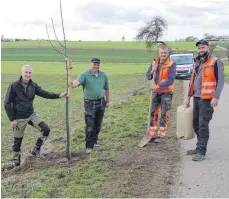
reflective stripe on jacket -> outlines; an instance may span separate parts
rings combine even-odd
[[[216,58],[211,57],[202,65],[201,78],[201,94],[200,98],[205,99],[212,99],[214,96],[216,89],[217,83],[215,75],[215,71],[214,66],[217,60]],[[192,96],[194,93],[194,83],[196,70],[194,69],[192,73],[192,74],[189,86],[189,96]]]
[[[174,62],[169,59],[169,58],[165,61],[160,68],[160,71],[158,71],[156,70],[159,63],[159,58],[158,58],[154,59],[154,60],[152,64],[153,71],[155,71],[159,72],[159,78],[157,82],[155,83],[158,85],[159,85],[164,82],[168,80],[169,78],[169,73],[172,66]],[[173,83],[166,89],[161,89],[159,88],[154,90],[154,92],[160,92],[162,93],[173,92],[174,87],[174,83]]]

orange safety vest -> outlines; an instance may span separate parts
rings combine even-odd
[[[214,66],[217,60],[216,58],[211,57],[202,65],[202,69],[201,73],[202,77],[201,94],[200,98],[203,99],[212,99],[214,96],[217,84],[217,83],[214,70]],[[194,68],[192,74],[189,86],[189,96],[191,97],[194,93],[194,85],[195,73],[196,73]]]
[[[169,73],[173,63],[175,62],[171,61],[168,57],[165,63],[164,62],[160,69],[159,74],[159,78],[157,82],[155,83],[158,85],[159,85],[164,82],[168,80],[169,78]],[[159,88],[152,91],[154,92],[160,92],[162,93],[173,92],[174,87],[174,83],[173,83],[166,89],[161,89]],[[160,58],[156,58],[156,60],[155,58],[152,64],[153,71],[156,71],[159,63]]]

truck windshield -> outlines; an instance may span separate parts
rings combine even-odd
[[[174,56],[170,55],[172,56],[170,57],[172,61],[174,61],[177,65],[181,65],[192,64],[193,62],[193,56],[191,55],[178,55]]]

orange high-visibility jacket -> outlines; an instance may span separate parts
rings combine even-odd
[[[216,58],[211,57],[202,65],[202,69],[201,73],[202,77],[201,94],[200,98],[203,99],[212,99],[214,96],[217,84],[217,83],[214,70],[214,66],[217,60]],[[196,72],[194,68],[193,70],[189,86],[189,97],[191,97],[194,93],[194,84],[195,74]]]
[[[168,58],[167,59],[165,63],[163,63],[163,64],[160,68],[159,74],[159,78],[157,82],[155,83],[158,85],[159,85],[164,82],[168,80],[169,78],[169,73],[172,66],[174,62],[172,61]],[[162,93],[173,92],[174,87],[174,83],[173,83],[166,89],[161,89],[159,88],[154,90],[153,92],[160,92]],[[157,73],[157,69],[160,59],[161,58],[158,58],[154,59],[154,60],[152,64],[152,68],[154,72],[155,70]]]

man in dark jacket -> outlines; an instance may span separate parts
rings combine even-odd
[[[22,66],[22,75],[19,80],[11,84],[8,88],[5,98],[4,104],[5,110],[13,128],[14,140],[12,150],[13,148],[13,166],[20,166],[20,150],[23,137],[25,129],[28,124],[36,128],[41,132],[41,136],[38,138],[35,146],[31,153],[37,157],[40,155],[40,150],[43,143],[47,138],[50,132],[50,129],[46,123],[34,112],[33,103],[35,95],[45,98],[50,99],[55,99],[68,96],[66,92],[59,94],[48,92],[44,90],[31,80],[32,74],[32,66],[28,65]]]

